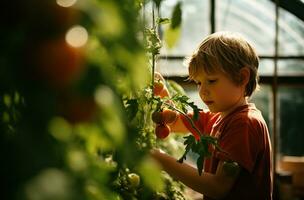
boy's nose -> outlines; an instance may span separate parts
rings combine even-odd
[[[201,96],[208,96],[209,95],[209,91],[206,86],[202,85],[201,84],[199,91],[199,92]]]

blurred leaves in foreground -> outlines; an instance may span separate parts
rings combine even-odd
[[[56,200],[82,199],[172,199],[175,194],[181,196],[182,185],[177,185],[169,178],[161,175],[160,169],[147,158],[148,150],[156,143],[151,122],[143,124],[139,119],[149,121],[145,112],[145,99],[139,94],[146,94],[145,90],[149,85],[151,71],[142,40],[139,36],[144,29],[140,15],[141,7],[145,2],[137,0],[85,0],[42,0],[14,1],[5,0],[1,3],[0,14],[1,27],[0,66],[0,126],[1,176],[3,183],[2,199]],[[142,107],[135,119],[128,114],[124,99],[136,98]],[[142,179],[136,188],[129,187],[127,179],[129,173],[138,174]],[[167,181],[165,188],[163,182]]]

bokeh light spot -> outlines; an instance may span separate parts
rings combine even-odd
[[[69,7],[74,5],[77,1],[78,0],[56,0],[56,3],[60,6],[65,7]]]
[[[67,43],[72,46],[75,47],[79,47],[83,46],[87,43],[88,39],[88,34],[87,30],[84,27],[77,25],[69,29],[67,33],[65,38]]]

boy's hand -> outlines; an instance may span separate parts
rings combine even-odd
[[[159,96],[162,98],[165,97],[169,97],[170,95],[168,90],[165,84],[165,80],[161,74],[157,72],[154,75],[155,79],[153,92],[154,92],[154,95]]]
[[[152,157],[155,157],[153,158],[157,157],[162,154],[166,154],[165,153],[162,149],[158,149],[154,148],[150,150],[150,155],[152,155]]]

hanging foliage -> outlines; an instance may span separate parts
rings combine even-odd
[[[161,41],[155,27],[143,27],[140,13],[145,2],[136,0],[128,0],[123,3],[119,0],[87,1],[41,0],[17,1],[13,3],[4,0],[1,7],[0,18],[2,23],[0,57],[0,124],[1,178],[4,183],[2,195],[3,199],[27,199],[31,200],[54,199],[116,199],[186,199],[183,185],[162,172],[156,163],[149,156],[149,149],[159,147],[173,153],[178,148],[181,154],[184,149],[183,143],[176,143],[173,136],[161,141],[155,136],[152,112],[167,109],[185,114],[189,105],[196,114],[200,110],[183,96],[181,88],[173,82],[166,83],[172,95],[170,99],[155,97],[153,93],[155,59],[161,49]],[[171,20],[171,28],[176,29],[181,25],[181,5],[177,4]],[[199,153],[191,142],[185,142],[187,146],[186,153],[189,149]],[[169,23],[169,19],[159,19],[157,24]],[[172,107],[166,100],[174,101],[177,107]],[[144,40],[138,35],[145,29]],[[161,6],[161,1],[155,1],[157,7]]]

